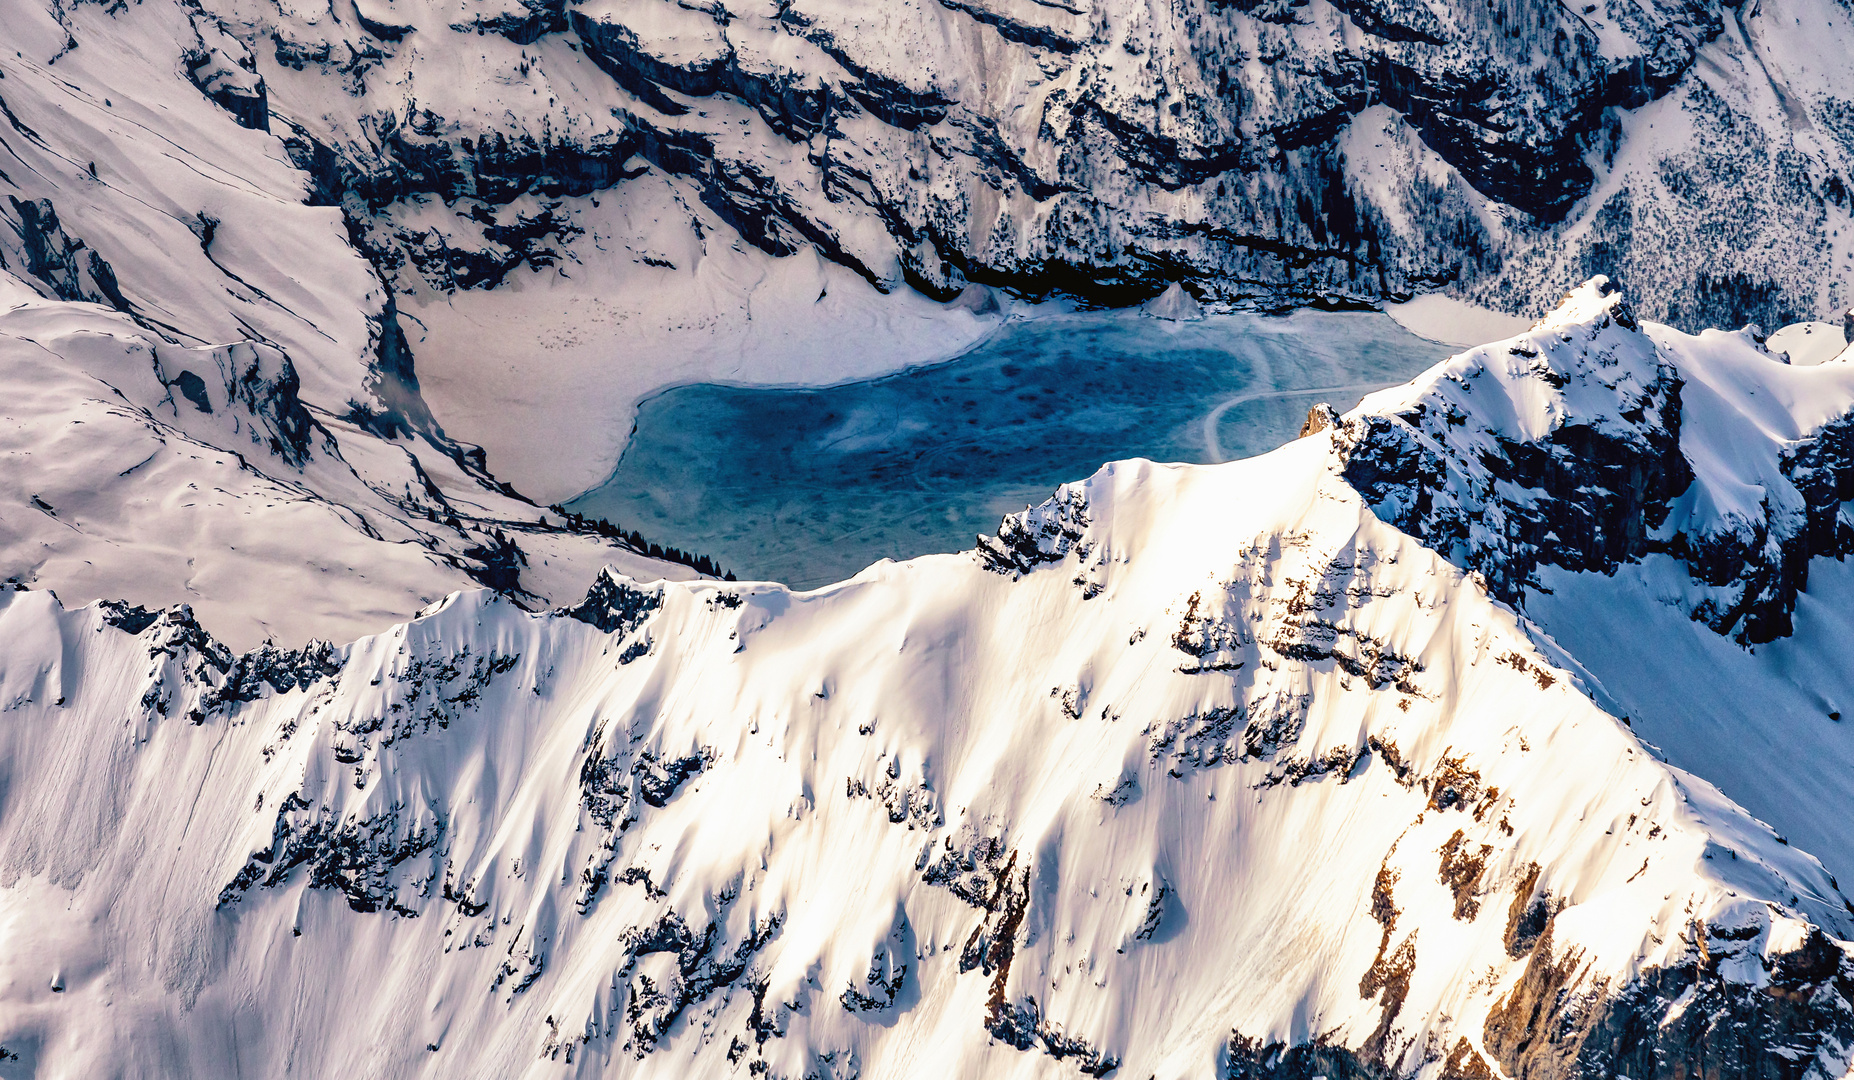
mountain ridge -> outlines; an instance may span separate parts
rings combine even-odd
[[[1835,49],[1846,5],[1436,9],[1368,2],[1162,7],[979,1],[882,7],[450,0],[1,3],[16,55],[1,59],[0,474],[0,815],[0,1075],[542,1075],[1370,1077],[1848,1077],[1854,1070],[1854,862],[1852,675],[1835,662],[1852,610],[1854,366],[1782,364],[1758,332],[1674,329],[1839,314],[1854,242],[1846,183],[1854,93]],[[1523,334],[1459,354],[1264,457],[1208,468],[1119,461],[1004,522],[972,552],[877,565],[829,589],[655,578],[693,575],[527,499],[493,456],[446,433],[444,387],[502,378],[513,422],[600,426],[667,381],[867,377],[969,344],[1023,296],[1341,306],[1440,287],[1507,310],[1554,311]]]
[[[606,572],[577,607],[534,615],[488,593],[452,595],[411,622],[351,645],[236,660],[183,614],[61,608],[45,593],[6,593],[0,696],[10,707],[0,862],[15,898],[61,896],[91,930],[61,941],[55,919],[35,923],[8,964],[8,1052],[108,1069],[228,1071],[220,1042],[237,1032],[239,1072],[408,1075],[490,1067],[503,1074],[1010,1075],[1391,1076],[1846,1075],[1854,913],[1827,870],[1707,781],[1711,757],[1674,764],[1591,698],[1606,692],[1468,570],[1381,519],[1349,482],[1345,428],[1481,369],[1482,403],[1498,383],[1540,405],[1581,385],[1634,385],[1583,349],[1560,349],[1557,387],[1500,344],[1466,353],[1271,455],[1215,467],[1120,462],[1012,519],[975,553],[878,564],[846,583],[805,594],[757,583],[636,583]],[[1696,338],[1619,325],[1620,299],[1593,281],[1519,342],[1631,335],[1689,380],[1719,347],[1770,376],[1789,370],[1742,334]],[[1790,717],[1787,730],[1832,756],[1846,739]],[[1543,411],[1533,441],[1590,413]]]

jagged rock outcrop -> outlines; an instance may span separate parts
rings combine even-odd
[[[593,626],[608,634],[628,635],[644,623],[662,603],[662,588],[641,588],[606,570],[601,571],[584,599],[577,605],[564,609],[562,613]]]
[[[271,128],[267,90],[263,79],[249,70],[255,66],[247,52],[236,63],[218,47],[189,54],[185,61],[188,76],[207,97],[231,114],[241,126],[267,131]]]
[[[81,239],[68,235],[61,224],[55,207],[50,199],[22,200],[9,195],[9,200],[18,219],[16,230],[23,252],[23,271],[46,285],[60,299],[104,304],[126,311],[130,305],[123,296],[112,269],[104,259]]]
[[[1659,1077],[1702,1076],[1732,1080],[1809,1075],[1809,1066],[1798,1059],[1798,1048],[1824,1043],[1854,1044],[1854,956],[1814,931],[1774,922],[1767,912],[1752,912],[1722,925],[1697,923],[1688,929],[1689,951],[1671,963],[1649,970],[1606,993],[1579,995],[1570,989],[1575,979],[1576,955],[1553,955],[1549,933],[1538,941],[1523,976],[1487,1020],[1481,1044],[1506,1075],[1554,1080],[1602,1076]],[[1792,935],[1783,953],[1770,950],[1771,935]],[[1484,1076],[1493,1075],[1474,1057]]]

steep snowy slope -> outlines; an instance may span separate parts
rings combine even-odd
[[[1854,353],[1813,367],[1786,367],[1750,334],[1710,331],[1695,337],[1651,325],[1633,332],[1619,294],[1584,289],[1566,307],[1570,320],[1459,357],[1410,390],[1389,391],[1361,407],[1380,413],[1363,457],[1384,465],[1392,445],[1414,450],[1431,491],[1429,508],[1412,513],[1409,486],[1386,475],[1364,482],[1364,463],[1348,466],[1348,475],[1391,497],[1377,509],[1473,566],[1588,672],[1599,698],[1680,764],[1701,770],[1843,877],[1854,877],[1854,732],[1842,724],[1842,711],[1854,697],[1844,643],[1854,592],[1845,557],[1854,547],[1854,459],[1848,433],[1854,401]],[[1545,490],[1516,500],[1512,484]],[[1717,634],[1692,633],[1695,621],[1710,625]],[[1512,452],[1523,441],[1545,451]]]
[[[848,583],[801,595],[770,585],[599,580],[576,608],[533,615],[487,593],[455,595],[410,623],[344,647],[232,656],[187,616],[104,604],[68,611],[43,592],[6,593],[0,613],[1,879],[10,946],[0,954],[0,1070],[147,1075],[1124,1076],[1846,1076],[1854,1059],[1854,911],[1825,868],[1707,782],[1742,747],[1682,745],[1671,762],[1596,703],[1611,700],[1579,663],[1497,598],[1561,567],[1592,572],[1610,531],[1686,553],[1741,524],[1720,492],[1797,446],[1848,403],[1784,392],[1792,373],[1741,337],[1638,330],[1619,296],[1596,281],[1528,335],[1463,355],[1265,457],[1207,468],[1122,461],[1012,519],[973,553],[875,565]],[[1644,467],[1562,482],[1548,467],[1569,444],[1687,457],[1697,481],[1660,515]],[[1798,603],[1778,590],[1750,606],[1692,587],[1740,620],[1679,627],[1727,648]],[[1546,542],[1520,525],[1530,512],[1568,523],[1586,506],[1598,527]],[[1824,817],[1854,810],[1846,784],[1809,791]],[[1797,757],[1832,747],[1815,717],[1791,733]],[[1406,513],[1394,470],[1408,465],[1431,481]],[[1447,530],[1467,507],[1507,545]],[[1765,525],[1777,550],[1802,541]]]

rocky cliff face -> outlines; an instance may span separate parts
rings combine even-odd
[[[888,289],[904,283],[949,298],[969,280],[1113,303],[1144,299],[1181,280],[1204,299],[1347,304],[1444,287],[1510,308],[1541,310],[1574,281],[1607,269],[1631,284],[1646,315],[1697,326],[1837,313],[1849,300],[1840,237],[1854,208],[1848,185],[1854,144],[1839,136],[1854,108],[1854,80],[1810,51],[1845,10],[1739,10],[1712,3],[1420,5],[1372,0],[1179,4],[914,1],[870,10],[829,2],[684,4],[671,1],[478,3],[463,17],[416,0],[379,3],[373,15],[219,0],[202,16],[248,48],[296,160],[318,178],[318,198],[349,203],[353,227],[377,262],[445,288],[494,286],[511,266],[557,261],[574,235],[574,202],[649,169],[692,179],[703,203],[749,241],[775,254],[810,245]],[[455,212],[449,224],[399,210],[431,199]]]

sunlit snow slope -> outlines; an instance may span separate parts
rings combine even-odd
[[[1115,463],[1004,524],[973,553],[875,565],[849,582],[803,595],[767,584],[636,582],[605,573],[577,607],[535,615],[489,593],[456,594],[408,623],[345,647],[232,655],[181,611],[65,607],[44,591],[0,593],[0,926],[0,1074],[191,1076],[1374,1077],[1843,1077],[1854,1054],[1854,912],[1821,861],[1739,807],[1749,796],[1842,822],[1854,808],[1848,785],[1772,763],[1748,794],[1727,764],[1763,746],[1731,732],[1787,731],[1790,761],[1846,755],[1845,729],[1821,716],[1715,706],[1722,737],[1651,746],[1613,709],[1615,656],[1579,662],[1548,631],[1582,619],[1567,589],[1532,623],[1541,582],[1665,563],[1669,580],[1704,572],[1700,549],[1755,557],[1802,543],[1818,501],[1794,464],[1854,403],[1854,365],[1789,370],[1746,335],[1686,336],[1638,323],[1600,278],[1526,335],[1458,357],[1263,457],[1216,467]],[[1811,631],[1795,596],[1700,585],[1651,632],[1759,662],[1775,632]],[[1668,700],[1707,693],[1712,673],[1669,671]],[[1720,536],[1762,521],[1762,547],[1733,548]],[[1844,640],[1790,638],[1798,647],[1845,655]],[[1847,577],[1813,577],[1833,605]],[[1689,463],[1685,486],[1663,479],[1673,458]],[[1661,453],[1660,479],[1629,462]]]

